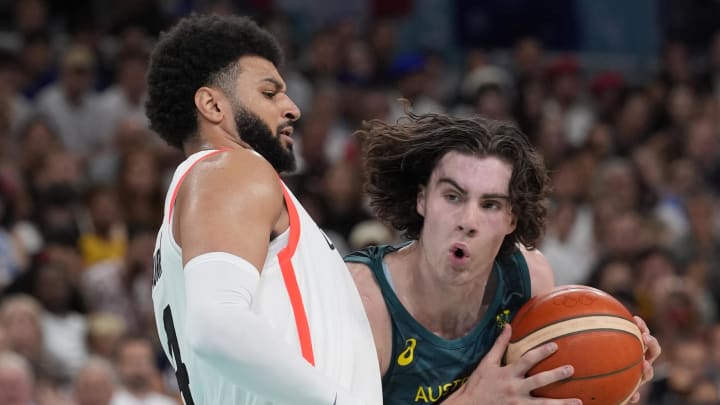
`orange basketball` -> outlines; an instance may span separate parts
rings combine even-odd
[[[528,376],[568,364],[574,367],[575,373],[568,379],[534,390],[532,395],[549,398],[580,398],[584,405],[592,404],[603,405],[627,403],[639,384],[642,374],[644,351],[641,334],[628,310],[618,301],[607,293],[591,287],[576,285],[558,286],[545,295],[534,297],[521,308],[512,321],[512,337],[506,353],[507,363],[513,362],[528,351],[550,341],[557,342],[558,350],[550,356],[537,364],[528,372]]]

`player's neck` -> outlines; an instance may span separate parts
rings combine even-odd
[[[420,243],[416,243],[405,252],[398,252],[408,256],[400,261],[399,271],[392,275],[399,298],[416,320],[429,330],[439,336],[449,339],[459,338],[467,334],[482,320],[487,308],[483,299],[492,266],[486,271],[477,271],[459,277],[455,274],[448,274],[431,266],[422,253]]]
[[[249,145],[243,141],[236,134],[228,133],[225,129],[218,125],[204,125],[201,123],[198,129],[198,135],[194,136],[183,145],[183,150],[186,156],[190,156],[194,153],[204,150],[217,149],[232,149],[241,148],[252,149]]]

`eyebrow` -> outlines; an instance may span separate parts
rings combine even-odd
[[[438,184],[446,183],[455,188],[463,194],[467,194],[467,191],[463,188],[454,180],[446,177],[443,177],[438,180]],[[499,193],[486,193],[481,195],[481,198],[486,199],[510,199],[510,195]]]
[[[266,77],[261,80],[261,82],[265,82],[269,83],[275,87],[277,91],[284,91],[285,89],[284,84],[276,79],[271,77]]]

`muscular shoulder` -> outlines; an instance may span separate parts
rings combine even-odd
[[[175,236],[183,249],[184,261],[199,254],[215,251],[229,252],[244,258],[252,263],[258,268],[262,267],[273,228],[283,214],[283,199],[280,181],[275,171],[264,159],[248,150],[239,149],[217,154],[199,162],[187,175],[180,187],[176,201],[176,213],[173,227]]]
[[[386,372],[388,367],[392,348],[392,333],[390,316],[380,288],[372,272],[365,264],[359,263],[346,263],[362,299],[371,327],[375,341],[379,361],[382,375]]]
[[[222,196],[235,196],[251,200],[258,199],[261,203],[265,198],[269,204],[283,194],[277,174],[267,161],[252,151],[245,149],[234,149],[223,153],[219,153],[200,162],[190,171],[184,181],[178,197],[182,194],[185,198],[213,193]],[[210,202],[226,203],[212,199]]]
[[[523,247],[519,247],[527,263],[530,279],[532,292],[532,296],[534,296],[545,293],[554,287],[554,273],[549,263],[546,258],[538,249],[528,250]]]

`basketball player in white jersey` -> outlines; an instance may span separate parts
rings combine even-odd
[[[378,362],[371,332],[361,299],[340,255],[281,181],[277,173],[294,169],[292,126],[301,114],[286,93],[285,83],[278,72],[282,52],[272,36],[244,17],[192,16],[184,19],[162,36],[152,54],[148,77],[149,89],[147,112],[152,128],[170,144],[182,149],[188,158],[177,168],[166,197],[164,216],[156,245],[153,299],[159,336],[164,350],[175,370],[185,404],[285,404],[306,405],[357,404],[378,405],[382,403]]]

